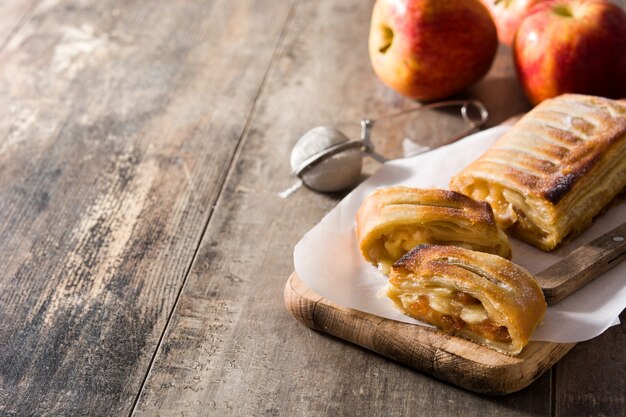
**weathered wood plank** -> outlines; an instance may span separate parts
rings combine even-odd
[[[623,345],[626,340],[626,328],[623,324],[626,319],[626,311],[620,315],[621,324],[611,328],[597,338],[579,344],[560,362],[556,365],[554,374],[555,380],[555,405],[553,415],[558,417],[573,416],[602,416],[609,417],[626,416],[626,350]]]
[[[549,372],[528,388],[510,396],[493,398],[476,395],[413,371],[373,353],[303,327],[289,315],[282,303],[283,286],[292,269],[293,245],[341,196],[323,196],[303,189],[284,201],[276,195],[294,181],[288,175],[290,150],[297,138],[310,128],[320,124],[335,125],[349,132],[358,132],[358,120],[365,115],[387,114],[392,110],[414,105],[386,89],[371,73],[367,56],[367,37],[372,1],[337,1],[298,2],[277,67],[270,76],[258,110],[226,188],[219,201],[135,411],[136,416],[171,416],[197,412],[208,415],[387,415],[391,416],[420,415],[509,416],[550,415],[551,376]],[[491,80],[502,80],[520,95],[508,56],[503,49],[488,79],[472,91],[490,102]],[[526,109],[527,102],[493,110],[500,121]]]
[[[514,357],[502,354],[463,339],[427,328],[385,319],[381,317],[342,307],[322,297],[306,286],[300,279],[297,273],[293,273],[285,285],[284,295],[286,307],[295,318],[312,329],[332,335],[353,343],[409,366],[424,373],[475,392],[496,395],[508,394],[523,389],[540,377],[570,350],[576,344],[561,344],[544,342],[530,342],[520,354]]]
[[[542,288],[548,305],[552,305],[571,294],[612,268],[616,266],[626,258],[626,243],[623,238],[626,234],[626,222],[588,243],[575,249],[566,257],[552,266],[536,275],[537,280]]]
[[[0,403],[1,414],[34,415],[122,415],[130,412],[192,259],[264,79],[291,3],[257,0],[194,2],[165,1],[62,0],[43,2],[26,25],[16,33],[0,56],[0,107],[8,112],[0,120],[0,307]]]

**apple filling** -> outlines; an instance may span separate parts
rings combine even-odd
[[[430,288],[429,294],[419,293],[405,293],[399,295],[399,300],[406,314],[417,319],[439,327],[445,331],[455,333],[474,334],[484,339],[500,343],[511,343],[511,337],[506,326],[499,325],[490,319],[481,301],[467,293],[444,287]]]
[[[389,275],[392,265],[399,259],[415,247],[421,244],[452,245],[461,247],[472,250],[476,250],[486,252],[493,252],[494,248],[487,247],[476,243],[472,243],[456,240],[459,236],[456,230],[448,228],[447,229],[440,225],[436,226],[432,223],[429,229],[418,226],[406,226],[385,234],[381,235],[369,250],[369,255],[371,259],[375,260],[379,270],[386,275]],[[499,245],[495,245],[495,251],[498,252],[502,249]]]
[[[389,274],[392,264],[416,246],[420,244],[429,243],[436,243],[433,238],[431,233],[426,229],[419,227],[407,227],[405,228],[396,230],[390,233],[382,235],[371,249],[369,254],[371,258],[376,260],[380,271],[387,275]]]
[[[500,226],[504,228],[508,228],[517,221],[517,213],[514,209],[512,202],[508,201],[507,200],[504,195],[504,188],[499,186],[491,186],[479,180],[475,180],[474,182],[464,188],[463,192],[478,201],[485,201],[489,203]]]
[[[488,202],[492,208],[497,221],[500,226],[506,229],[518,223],[521,228],[528,230],[539,236],[546,236],[546,223],[552,216],[540,205],[536,205],[533,210],[526,198],[520,193],[497,184],[486,183],[476,179],[470,185],[465,187],[464,193],[477,200]]]

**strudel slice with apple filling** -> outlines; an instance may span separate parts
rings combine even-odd
[[[618,194],[626,187],[626,102],[591,96],[566,94],[541,103],[519,121],[484,154],[451,180],[450,188],[478,200],[490,202],[499,225],[516,236],[543,250],[551,250],[568,237],[576,235],[590,226],[594,217]]]
[[[408,316],[436,326],[446,332],[463,337],[504,353],[514,355],[521,351],[544,316],[546,309],[546,304],[542,291],[533,276],[522,268],[498,256],[451,246],[420,245],[405,255],[393,265],[386,294]]]
[[[423,243],[461,246],[475,250],[497,254],[510,259],[511,251],[507,236],[496,224],[491,207],[486,203],[476,201],[459,193],[446,190],[398,187],[377,190],[364,200],[356,215],[356,231],[361,253],[365,260],[377,266],[383,273],[388,274],[392,264],[414,247]]]

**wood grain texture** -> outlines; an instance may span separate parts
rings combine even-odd
[[[6,113],[0,120],[0,258],[0,406],[2,415],[129,415],[143,381],[257,97],[291,5],[283,2],[218,0],[210,2],[58,0],[42,2],[0,55],[0,106]]]
[[[192,1],[41,0],[31,14],[25,0],[0,4],[0,35],[9,40],[0,54],[0,104],[6,115],[0,119],[0,310],[0,415],[127,415],[132,409],[136,415],[390,415],[534,416],[592,414],[596,408],[607,415],[620,415],[624,400],[623,347],[623,326],[612,328],[602,338],[578,345],[564,360],[528,388],[502,398],[483,397],[429,377],[359,347],[303,327],[290,316],[281,302],[285,277],[292,271],[292,247],[342,196],[324,196],[301,190],[286,201],[276,195],[291,184],[288,156],[297,137],[318,124],[334,125],[356,138],[359,119],[415,106],[378,83],[369,66],[366,43],[372,1],[230,0]],[[529,109],[515,78],[509,50],[503,46],[489,75],[464,95],[481,98],[491,108],[490,126]],[[209,224],[186,282],[186,273],[209,217]],[[428,119],[431,131],[447,125]],[[282,45],[277,61],[271,58],[278,43]],[[284,24],[288,22],[284,44],[279,42]],[[159,349],[152,368],[150,364],[157,345]],[[368,173],[378,166],[368,160]]]
[[[620,319],[622,324],[611,328],[601,335],[589,341],[579,344],[556,365],[554,375],[554,406],[553,415],[557,417],[578,416],[617,417],[626,416],[626,350],[623,345],[626,338],[626,328],[623,324],[626,319],[626,312],[622,312]]]
[[[18,32],[31,15],[35,6],[40,0],[0,0],[0,51],[5,48],[10,41],[13,35]]]
[[[308,330],[293,319],[285,309],[281,298],[286,277],[291,273],[293,245],[334,205],[342,195],[325,196],[302,189],[286,200],[276,194],[293,183],[288,162],[291,148],[300,135],[317,125],[337,126],[351,136],[358,135],[361,116],[382,114],[416,104],[389,91],[375,77],[370,68],[366,44],[372,1],[331,1],[297,2],[276,67],[272,70],[247,136],[212,218],[134,413],[138,416],[170,416],[199,414],[221,416],[248,415],[384,415],[395,416],[424,415],[509,416],[550,415],[551,376],[549,372],[528,388],[508,396],[495,398],[480,396],[419,373],[383,357],[324,334]],[[505,50],[499,57],[489,77],[502,80],[513,88],[518,88]],[[529,104],[523,102],[493,110],[503,120],[526,109]],[[477,95],[488,102],[492,89],[478,86]]]
[[[302,323],[316,330],[327,333],[358,345],[405,364],[420,371],[476,392],[494,395],[508,394],[523,389],[538,378],[572,348],[575,344],[561,344],[542,342],[530,342],[519,355],[513,357],[502,354],[468,341],[430,328],[412,325],[382,318],[377,316],[341,307],[321,297],[305,285],[294,272],[285,285],[284,296],[287,309]]]

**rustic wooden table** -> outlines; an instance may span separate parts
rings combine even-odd
[[[245,415],[414,415],[523,416],[624,415],[626,398],[626,326],[615,326],[596,339],[581,344],[528,389],[506,397],[483,397],[434,379],[372,353],[302,326],[287,313],[282,298],[284,284],[292,270],[292,246],[341,198],[301,190],[285,200],[276,194],[293,183],[288,162],[291,148],[301,133],[318,124],[346,126],[366,115],[383,114],[412,104],[384,87],[369,69],[366,40],[373,1],[231,0],[194,1],[0,0],[0,266],[0,415],[230,416]],[[484,100],[492,113],[491,126],[529,108],[515,79],[509,50],[502,47],[489,75],[466,94]]]

